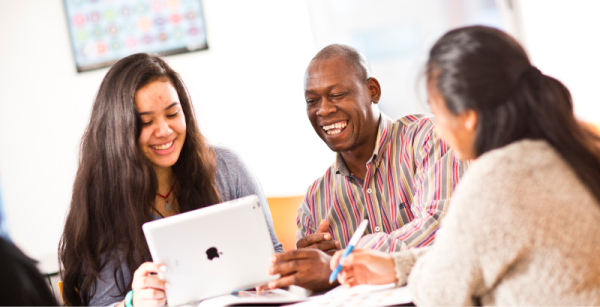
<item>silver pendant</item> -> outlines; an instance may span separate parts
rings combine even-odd
[[[172,206],[170,205],[168,201],[167,201],[165,205],[165,209],[166,211],[170,211],[172,210]]]

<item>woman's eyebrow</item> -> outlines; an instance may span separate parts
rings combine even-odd
[[[181,103],[177,102],[174,102],[171,104],[166,108],[164,109],[167,110]]]
[[[173,103],[169,105],[169,106],[164,109],[167,110],[175,106],[180,104],[180,102],[173,102]],[[142,112],[138,113],[139,116],[148,115],[155,113],[151,111],[147,111],[149,112]]]

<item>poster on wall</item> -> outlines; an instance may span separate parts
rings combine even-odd
[[[171,55],[207,49],[208,47],[201,0],[64,0],[65,9],[75,63],[78,72],[82,72],[110,66],[122,58],[135,53],[157,53],[163,55]]]

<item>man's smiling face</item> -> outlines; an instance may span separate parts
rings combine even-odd
[[[314,61],[310,63],[305,76],[305,98],[307,105],[307,112],[310,122],[317,133],[330,149],[336,152],[352,151],[362,144],[368,143],[368,139],[372,136],[372,131],[365,131],[367,127],[372,128],[372,120],[379,117],[373,115],[372,98],[368,80],[362,80],[353,65],[340,56]]]

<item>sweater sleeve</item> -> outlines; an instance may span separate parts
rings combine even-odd
[[[95,290],[90,299],[89,306],[114,306],[119,303],[124,299],[124,295],[122,295],[120,290],[129,287],[132,279],[132,274],[124,262],[117,264],[116,261],[109,261],[100,273],[98,278],[96,279]]]
[[[469,217],[464,216],[460,209],[452,207],[446,217],[437,233],[435,242],[426,253],[421,254],[414,262],[414,266],[408,275],[408,283],[415,305],[453,305],[460,306],[477,304],[474,297],[477,292],[481,292],[480,287],[484,284],[478,254],[478,246],[473,236],[478,233],[477,224]],[[454,206],[463,201],[457,194],[453,200]]]
[[[417,259],[408,277],[408,285],[416,305],[453,305],[458,306],[480,304],[479,299],[494,288],[498,282],[516,261],[525,254],[528,245],[512,219],[518,207],[515,201],[523,191],[521,179],[523,175],[513,172],[510,160],[494,154],[482,156],[474,163],[457,188],[450,208],[436,235],[436,240],[429,250]]]
[[[397,277],[396,286],[399,287],[404,285],[407,283],[408,277],[418,258],[427,253],[431,248],[430,246],[416,249],[412,249],[396,253],[392,253],[391,255],[394,261],[395,267],[396,279]]]

